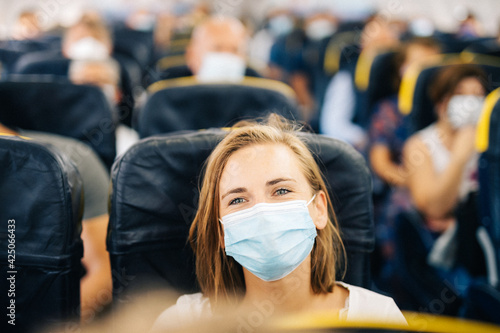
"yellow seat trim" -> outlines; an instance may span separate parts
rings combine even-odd
[[[27,140],[31,140],[33,139],[25,136],[13,134],[0,132],[0,136],[13,137],[17,137]]]
[[[234,83],[222,82],[204,83],[197,80],[195,76],[190,76],[188,77],[184,77],[159,81],[150,85],[147,90],[151,94],[164,89],[175,87],[183,87],[199,85],[233,84],[236,85],[254,87],[277,91],[289,98],[294,99],[296,98],[295,93],[291,87],[282,82],[274,80],[254,77],[246,77],[240,82]]]
[[[439,54],[428,58],[425,62],[411,64],[403,75],[398,94],[398,108],[402,114],[407,115],[412,111],[415,88],[419,76],[422,71],[428,68],[441,65],[448,65],[462,63],[464,63],[459,54]]]
[[[322,314],[300,314],[289,317],[285,317],[273,322],[272,327],[287,332],[298,331],[296,332],[313,331],[322,329],[343,328],[364,328],[384,330],[443,333],[455,332],[460,333],[476,332],[499,333],[500,327],[493,324],[444,316],[439,316],[422,313],[404,311],[403,313],[409,325],[399,324],[394,324],[378,321],[350,321],[340,320],[332,316],[330,312]]]
[[[185,56],[183,55],[177,55],[175,56],[167,56],[162,58],[157,61],[156,66],[159,70],[165,70],[171,67],[179,66],[187,64],[186,63]]]
[[[488,149],[489,145],[489,134],[491,115],[494,108],[496,104],[500,98],[500,88],[493,91],[486,97],[481,114],[477,127],[476,134],[476,148],[480,153],[484,152]]]
[[[339,70],[340,66],[341,55],[344,49],[344,47],[354,43],[355,45],[359,39],[359,32],[351,31],[342,32],[334,36],[328,44],[325,52],[325,56],[323,64],[323,67],[326,73],[330,75],[334,75]]]
[[[369,83],[370,75],[370,71],[374,60],[377,55],[371,52],[362,51],[360,55],[356,64],[354,80],[356,88],[361,91],[366,91],[368,87]]]

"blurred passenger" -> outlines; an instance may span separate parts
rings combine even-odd
[[[13,30],[12,38],[16,40],[29,40],[38,38],[42,35],[43,31],[40,25],[36,11],[32,10],[25,10],[19,15],[18,19],[15,24]]]
[[[270,60],[271,48],[277,39],[290,33],[294,28],[296,24],[295,19],[291,12],[285,7],[278,7],[276,8],[271,8],[262,23],[262,27],[256,31],[251,40],[249,50],[249,60],[250,64],[266,77],[277,79],[281,79],[281,75],[277,73],[272,73],[272,70],[279,71],[277,67],[272,68],[269,66]]]
[[[320,132],[328,136],[340,139],[351,144],[360,151],[364,151],[367,148],[368,138],[365,128],[355,122],[356,98],[356,91],[354,86],[353,73],[347,69],[338,71],[331,81],[326,91],[324,103],[320,115]],[[386,18],[379,16],[374,16],[368,20],[363,29],[361,35],[360,47],[366,57],[372,57],[381,50],[397,46],[399,43],[399,35],[401,32],[392,25]]]
[[[404,164],[408,174],[406,181],[414,204],[423,217],[422,225],[413,226],[412,236],[404,234],[397,236],[409,241],[402,243],[401,254],[411,253],[416,274],[412,277],[416,282],[404,281],[406,285],[415,290],[423,285],[432,286],[420,291],[420,297],[439,298],[439,294],[446,286],[442,281],[447,281],[456,294],[461,294],[470,283],[471,277],[484,274],[483,256],[475,237],[478,223],[473,212],[468,219],[457,221],[456,210],[470,199],[470,194],[478,190],[477,168],[478,156],[474,148],[476,126],[485,96],[488,90],[486,73],[477,65],[463,65],[446,67],[440,71],[430,87],[430,94],[438,120],[412,136],[405,145],[403,153]],[[420,249],[409,238],[419,234]],[[423,303],[416,306],[428,306]]]
[[[392,276],[392,263],[394,255],[394,220],[399,213],[410,208],[410,199],[406,187],[406,174],[402,169],[402,152],[404,144],[410,134],[410,125],[408,119],[399,112],[398,105],[398,91],[402,76],[409,66],[417,66],[440,52],[440,48],[436,41],[430,38],[414,38],[404,43],[401,49],[395,56],[393,77],[396,94],[380,101],[375,107],[369,131],[370,144],[369,151],[369,162],[375,175],[374,184],[374,200],[376,235],[376,253],[380,253],[380,271],[375,273],[375,279],[380,283],[379,288],[389,289]]]
[[[218,81],[226,81],[237,82],[242,80],[244,76],[260,76],[257,72],[246,66],[246,58],[248,39],[248,33],[245,27],[240,21],[235,18],[227,17],[210,17],[195,27],[185,54],[187,66],[172,67],[161,74],[161,79],[184,77],[194,75],[198,80],[203,82]]]
[[[270,55],[268,75],[272,78],[286,82],[294,89],[305,121],[317,123],[317,107],[321,105],[328,78],[324,75],[323,66],[323,55],[326,50],[328,39],[333,35],[337,28],[337,19],[331,14],[329,10],[314,8],[304,12],[299,25],[290,33],[280,36],[272,46]],[[314,129],[317,130],[317,125],[312,123]]]
[[[23,135],[42,142],[50,143],[67,155],[75,165],[82,179],[84,195],[84,206],[81,237],[83,242],[84,252],[82,263],[85,269],[85,274],[81,280],[81,306],[80,311],[82,323],[94,319],[112,299],[111,292],[112,288],[111,269],[109,255],[106,249],[106,239],[109,216],[107,207],[108,203],[108,190],[110,181],[108,173],[103,163],[90,147],[74,139],[53,134],[22,130],[18,132],[6,127],[0,123],[0,132],[15,135]]]
[[[117,125],[116,130],[116,150],[118,155],[124,152],[132,145],[140,139],[137,132],[129,127],[120,123],[121,119],[119,114],[118,105],[121,100],[120,75],[120,68],[117,62],[111,58],[103,60],[73,60],[70,65],[69,72],[69,77],[72,82],[76,84],[81,84],[98,86],[102,91],[105,96]]]
[[[156,23],[156,16],[150,11],[146,9],[142,8],[131,13],[127,18],[125,22],[126,26],[132,30],[141,31],[145,32],[154,30]]]
[[[182,327],[194,321],[223,315],[226,307],[250,312],[257,311],[261,304],[270,309],[268,317],[309,312],[329,312],[335,318],[348,321],[361,319],[398,323],[407,323],[392,298],[334,280],[345,252],[329,196],[319,168],[310,151],[292,126],[279,116],[271,115],[266,123],[246,123],[235,129],[222,140],[208,158],[197,213],[190,229],[189,239],[196,256],[196,274],[202,293],[181,296],[176,303],[162,314],[155,325],[158,330]]]
[[[461,22],[458,28],[457,35],[458,37],[466,39],[471,39],[481,37],[485,35],[483,26],[480,21],[476,18],[474,14],[468,13],[466,18]]]
[[[103,20],[97,14],[93,13],[86,15],[76,24],[68,28],[64,35],[62,43],[62,52],[64,57],[74,60],[103,60],[108,58],[111,56],[113,45],[111,35]]]

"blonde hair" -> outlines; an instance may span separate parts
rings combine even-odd
[[[213,151],[207,161],[201,189],[198,210],[190,230],[189,239],[196,256],[196,271],[199,285],[204,295],[210,298],[212,306],[233,302],[245,293],[245,284],[241,266],[231,257],[226,256],[223,246],[223,231],[219,221],[219,210],[220,180],[226,164],[231,155],[239,149],[255,144],[282,144],[290,148],[295,154],[302,170],[311,187],[313,194],[322,191],[326,194],[329,213],[329,222],[325,228],[317,231],[317,236],[311,254],[311,286],[314,293],[318,294],[332,292],[335,282],[335,277],[340,264],[345,261],[345,250],[340,236],[338,224],[332,206],[324,180],[311,152],[297,134],[298,128],[273,113],[264,123],[246,122],[246,126],[233,129],[217,146]]]

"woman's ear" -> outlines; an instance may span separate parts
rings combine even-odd
[[[328,222],[328,207],[327,203],[326,194],[321,189],[316,195],[316,197],[311,204],[312,208],[311,216],[315,225],[317,229],[321,229],[325,228]]]

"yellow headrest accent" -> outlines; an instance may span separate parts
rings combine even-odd
[[[461,51],[460,56],[461,60],[466,63],[473,63],[481,65],[486,65],[491,66],[500,67],[500,57],[469,52],[470,51]]]
[[[172,49],[172,48],[177,49],[182,48],[186,48],[190,41],[190,38],[183,38],[175,39],[175,38],[170,41],[169,48]]]
[[[294,331],[298,332],[307,331],[313,332],[321,329],[344,328],[365,328],[379,330],[425,332],[443,333],[456,332],[500,332],[499,327],[493,324],[451,317],[433,315],[422,313],[404,311],[403,313],[409,325],[383,322],[375,318],[374,320],[352,321],[347,321],[336,318],[329,313],[303,314],[291,316],[286,316],[272,322],[272,328],[277,328],[277,330]]]
[[[413,105],[414,92],[417,81],[419,75],[422,70],[422,67],[416,64],[412,64],[414,65],[410,65],[404,74],[401,81],[398,96],[398,108],[402,114],[407,115],[411,112]]]
[[[370,52],[362,51],[360,55],[356,64],[355,73],[355,84],[358,90],[365,91],[368,87],[370,75],[370,70],[373,62],[375,58],[376,54]]]
[[[175,56],[167,56],[162,58],[157,61],[156,66],[159,70],[163,70],[167,69],[171,67],[185,65],[186,63],[185,56],[183,55],[177,55]]]
[[[353,31],[345,31],[337,34],[332,38],[328,44],[325,52],[325,56],[323,66],[324,69],[327,74],[332,75],[338,71],[340,67],[340,63],[341,55],[345,47],[349,45],[358,43],[360,36],[359,32]]]
[[[0,136],[17,137],[27,140],[31,140],[33,139],[25,136],[13,134],[0,132]]]
[[[489,137],[490,121],[492,112],[496,104],[500,98],[500,88],[493,91],[486,97],[481,114],[477,127],[476,134],[476,148],[480,153],[484,152],[488,149],[489,143]]]
[[[412,111],[415,88],[419,76],[422,71],[428,68],[441,65],[447,65],[463,63],[463,61],[458,54],[439,54],[428,58],[425,62],[411,64],[403,75],[398,94],[398,108],[402,114],[407,115]]]
[[[291,87],[282,82],[274,80],[255,77],[245,77],[241,82],[233,83],[236,85],[241,85],[245,86],[262,88],[276,91],[281,93],[289,98],[294,99],[296,98],[295,93]],[[228,82],[200,83],[195,76],[190,76],[188,77],[184,77],[173,79],[169,79],[156,82],[150,85],[147,90],[151,94],[163,89],[174,87],[182,87],[198,85],[226,84]]]

